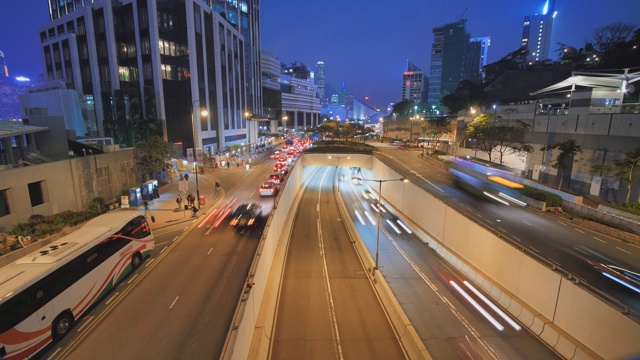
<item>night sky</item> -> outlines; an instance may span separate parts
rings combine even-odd
[[[433,39],[432,28],[453,22],[464,13],[471,37],[490,36],[489,62],[495,61],[519,47],[524,16],[542,12],[544,0],[394,0],[348,0],[298,1],[262,0],[261,5],[262,49],[272,51],[284,63],[301,62],[315,70],[316,61],[324,60],[327,82],[337,89],[344,80],[348,91],[358,98],[370,97],[370,104],[383,105],[400,100],[402,77],[408,58],[428,75],[431,43]],[[35,80],[42,73],[43,63],[39,42],[37,27],[49,21],[47,0],[0,0],[0,51],[4,52],[10,76],[25,76]],[[579,47],[591,38],[593,28],[619,21],[640,25],[640,0],[556,0],[557,17],[554,22],[552,48],[557,48],[556,43],[561,42]]]

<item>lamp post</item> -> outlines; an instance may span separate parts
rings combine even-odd
[[[379,186],[378,196],[377,215],[377,224],[376,241],[375,264],[374,270],[378,270],[379,248],[380,224],[381,216],[382,208],[381,210],[382,202],[382,182],[388,182],[395,181],[408,182],[409,180],[405,178],[391,179],[386,180],[368,179],[357,177],[352,177],[352,181],[356,182],[363,181],[378,182]]]
[[[247,141],[249,157],[251,154],[251,141],[250,130],[251,126],[250,123],[251,117],[251,113],[248,111],[247,110],[244,114],[246,119],[247,125]]]
[[[282,118],[283,122],[283,134],[286,134],[286,123],[288,119],[288,118],[285,114]]]
[[[197,139],[195,119],[194,113],[193,109],[195,105],[200,100],[195,100],[192,102],[191,113],[193,132],[193,154],[196,161],[194,163],[196,179],[196,197],[197,197],[196,201],[198,205],[198,210],[200,207],[199,183],[198,180],[198,169],[196,153],[196,147]],[[204,117],[208,116],[208,112],[206,108],[200,108],[200,115]]]

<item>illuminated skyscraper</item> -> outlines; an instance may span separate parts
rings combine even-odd
[[[542,14],[537,14],[529,16],[525,16],[523,26],[521,42],[521,47],[525,48],[529,51],[527,57],[530,62],[541,61],[549,58],[549,54],[551,42],[552,30],[553,21],[557,13],[554,8],[554,0],[547,0],[543,8]]]
[[[482,37],[478,38],[472,38],[469,42],[465,56],[465,65],[464,78],[472,81],[478,84],[482,82],[484,77],[483,68],[487,64],[488,54],[488,49],[490,45],[490,37]]]
[[[411,61],[407,60],[407,70],[403,74],[402,96],[402,100],[411,100],[415,102],[426,102],[429,84],[428,80],[422,70],[421,70],[414,64]]]
[[[318,61],[316,65],[315,83],[317,87],[318,98],[319,98],[321,102],[322,104],[324,97],[325,99],[325,83],[324,62],[322,61]]]

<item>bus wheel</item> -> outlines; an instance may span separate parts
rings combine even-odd
[[[142,261],[141,255],[138,253],[137,253],[132,256],[131,263],[132,270],[134,270],[139,267]]]
[[[54,340],[62,339],[69,331],[71,327],[73,320],[72,316],[66,312],[61,314],[53,321],[52,326],[52,336]]]

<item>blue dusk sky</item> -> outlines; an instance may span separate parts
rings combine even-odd
[[[462,13],[467,20],[467,29],[472,37],[490,36],[489,62],[496,61],[519,46],[524,16],[542,12],[544,0],[398,0],[394,1],[364,0],[283,1],[263,0],[261,4],[261,48],[273,52],[284,63],[301,62],[314,69],[317,61],[324,61],[327,82],[337,89],[345,81],[348,92],[359,98],[369,97],[370,103],[381,106],[399,100],[401,95],[402,75],[409,59],[428,75],[433,28],[455,21]],[[4,54],[11,76],[26,76],[35,81],[44,70],[37,28],[48,21],[48,2],[44,0],[1,0],[0,23],[0,49]],[[554,22],[552,48],[557,48],[556,43],[560,42],[579,47],[592,38],[592,29],[620,21],[640,26],[640,0],[556,0],[555,8],[558,13]]]

